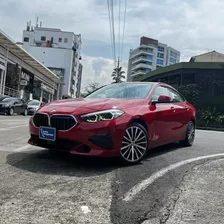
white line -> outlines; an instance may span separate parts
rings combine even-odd
[[[4,128],[1,128],[0,131],[9,131],[13,129],[24,127],[28,127],[28,124],[24,125],[20,125],[11,127]]]
[[[155,181],[166,174],[170,171],[187,164],[193,162],[205,159],[213,158],[218,157],[224,157],[224,153],[218,153],[220,154],[207,155],[209,156],[204,156],[193,158],[183,161],[173,164],[155,173],[148,178],[144,180],[130,189],[124,196],[123,200],[127,202],[132,200],[135,196],[148,187]]]

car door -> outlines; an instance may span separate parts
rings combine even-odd
[[[20,110],[21,104],[19,100],[20,99],[15,99],[14,103],[13,104],[14,112],[16,113],[20,113],[20,112],[21,108]]]
[[[150,126],[152,131],[151,134],[151,144],[155,146],[157,146],[172,142],[173,142],[173,131],[175,119],[175,111],[173,110],[174,106],[173,102],[169,101],[171,102],[161,103],[155,104],[155,109],[151,106],[149,107],[153,115],[151,120],[151,124],[149,124],[149,128]],[[170,96],[170,94],[166,86],[157,86],[152,95],[152,101],[158,101],[158,99],[161,95],[166,96]]]
[[[173,102],[176,116],[175,117],[174,125],[173,130],[175,137],[176,141],[180,140],[185,134],[186,132],[186,128],[188,123],[191,119],[192,112],[186,103],[186,101],[184,97],[177,91],[173,89],[168,87],[169,92]]]

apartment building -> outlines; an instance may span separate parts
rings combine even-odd
[[[23,32],[23,36],[22,45],[25,50],[60,77],[61,81],[61,89],[59,98],[63,95],[68,95],[72,97],[78,97],[80,94],[80,88],[76,88],[81,84],[81,80],[79,77],[79,68],[81,57],[81,34],[75,34],[72,32],[63,31],[60,29],[43,27],[37,23],[35,27],[31,26],[31,22],[27,23],[27,28]]]
[[[130,52],[129,57],[128,68],[127,81],[132,81],[133,77],[139,76],[138,77],[142,76],[151,71],[170,65],[175,64],[180,62],[180,52],[164,43],[159,43],[159,41],[151,38],[146,37],[142,36],[140,40],[140,46],[135,49],[131,49]]]

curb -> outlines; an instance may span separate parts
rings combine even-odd
[[[223,131],[224,133],[224,128],[220,128],[210,127],[196,127],[196,129],[201,130],[205,130],[218,131]]]

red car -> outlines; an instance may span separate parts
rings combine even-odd
[[[195,125],[196,115],[195,108],[189,103],[185,99],[180,93],[172,87],[164,83],[146,82],[128,82],[126,83],[111,84],[100,88],[84,98],[60,100],[51,102],[45,105],[38,110],[30,120],[29,124],[30,138],[28,143],[34,145],[55,150],[67,151],[73,154],[107,157],[118,156],[126,163],[133,164],[140,162],[151,148],[178,141],[187,147],[193,144],[195,136]]]

